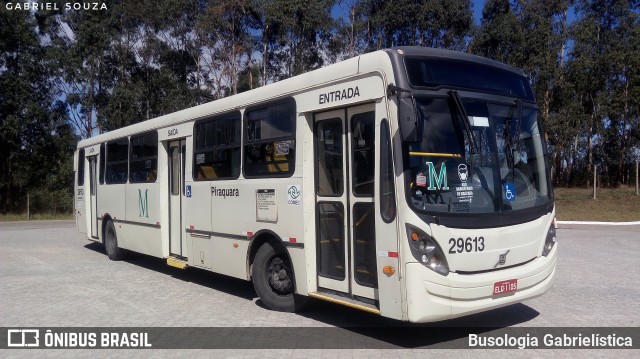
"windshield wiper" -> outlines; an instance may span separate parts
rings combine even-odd
[[[505,128],[507,130],[506,139],[508,165],[512,172],[517,163],[516,159],[516,155],[514,150],[518,150],[519,147],[518,144],[520,140],[520,131],[521,133],[520,125],[522,114],[522,102],[519,98],[514,100],[515,106],[515,129],[512,125],[512,121],[514,121],[512,114],[513,114],[513,106],[507,121]],[[519,162],[519,155],[518,160]]]
[[[478,154],[478,146],[475,137],[471,128],[470,122],[463,105],[457,92],[458,91],[450,91],[448,93],[454,104],[457,112],[462,119],[461,120],[464,129],[469,139],[471,154]]]

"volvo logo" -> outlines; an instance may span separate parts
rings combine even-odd
[[[508,250],[504,253],[499,255],[499,260],[494,267],[495,268],[506,263],[506,257],[510,250]]]

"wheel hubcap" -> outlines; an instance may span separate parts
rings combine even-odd
[[[293,285],[291,275],[291,271],[287,263],[279,257],[273,257],[268,263],[267,269],[268,273],[268,280],[269,284],[273,291],[281,295],[286,295],[292,293],[293,289]]]

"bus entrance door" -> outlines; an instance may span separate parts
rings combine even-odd
[[[168,166],[169,178],[170,238],[170,242],[169,251],[172,256],[180,258],[186,257],[186,239],[183,220],[183,210],[182,205],[185,192],[184,177],[185,179],[185,160],[186,142],[185,139],[174,141],[169,142]]]
[[[317,262],[318,284],[319,290],[369,302],[377,300],[377,286],[374,191],[375,137],[375,118],[374,105],[370,104],[316,114],[314,118],[316,220]]]

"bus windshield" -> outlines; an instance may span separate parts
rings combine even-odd
[[[432,97],[416,97],[420,134],[418,142],[407,143],[405,147],[405,159],[410,175],[408,179],[408,198],[410,206],[416,211],[430,213],[494,213],[531,208],[548,203],[551,199],[546,168],[546,151],[538,122],[538,110],[524,105],[517,100],[510,104],[498,103],[472,99],[462,99],[463,112],[452,98]],[[462,118],[462,113],[466,113],[467,119]]]

